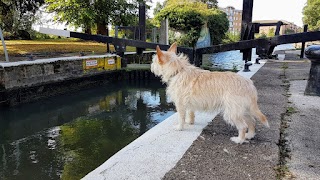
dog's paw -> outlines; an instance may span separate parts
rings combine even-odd
[[[246,139],[250,139],[254,138],[255,134],[256,133],[246,133],[245,136]]]
[[[245,141],[245,140],[238,137],[231,137],[230,140],[238,144],[241,144],[245,142],[249,142],[247,141]]]
[[[182,131],[183,129],[184,128],[180,125],[176,125],[178,126],[175,126],[174,130],[178,131]]]

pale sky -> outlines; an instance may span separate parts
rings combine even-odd
[[[253,20],[284,20],[295,23],[297,25],[301,27],[302,27],[303,23],[302,22],[302,10],[305,5],[307,1],[308,0],[254,0],[253,15]],[[218,0],[218,6],[221,7],[233,6],[237,9],[242,10],[242,8],[243,0]],[[154,5],[158,2],[162,2],[165,0],[152,0]],[[153,14],[152,10],[149,14]]]

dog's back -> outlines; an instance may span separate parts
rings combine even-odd
[[[167,91],[173,99],[179,98],[178,96],[183,96],[185,101],[189,104],[199,108],[210,109],[222,106],[224,101],[229,99],[234,100],[238,99],[244,103],[242,99],[248,99],[257,100],[257,93],[255,88],[251,80],[243,78],[237,74],[230,72],[213,72],[202,70],[197,68],[193,68],[188,70],[185,67],[185,70],[176,75],[169,83]],[[173,96],[178,95],[177,97]]]

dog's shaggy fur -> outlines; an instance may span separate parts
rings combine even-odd
[[[255,134],[255,119],[259,119],[264,125],[269,126],[266,118],[261,112],[258,107],[257,100],[257,91],[252,81],[232,72],[212,72],[200,69],[190,64],[187,57],[183,54],[177,55],[177,47],[175,43],[166,51],[161,51],[159,47],[156,48],[157,54],[153,57],[153,61],[151,65],[151,71],[156,75],[161,77],[162,81],[167,84],[167,93],[174,103],[179,114],[179,124],[176,130],[182,130],[185,122],[186,117],[189,118],[189,123],[193,125],[195,116],[194,111],[219,111],[223,113],[224,120],[228,123],[237,127],[239,133],[238,137],[233,137],[230,139],[236,143],[243,143],[247,139],[253,138]]]

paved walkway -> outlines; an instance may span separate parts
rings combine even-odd
[[[173,169],[168,172],[163,179],[200,179],[204,180],[247,179],[266,179],[266,180],[282,178],[313,179],[320,179],[320,97],[303,96],[304,89],[309,75],[310,61],[275,61],[269,60],[252,78],[258,90],[259,96],[259,104],[262,111],[268,118],[271,129],[267,129],[258,123],[256,137],[249,144],[237,145],[228,140],[231,135],[236,134],[236,130],[225,124],[220,116],[217,116],[204,130],[198,138],[192,145]]]

